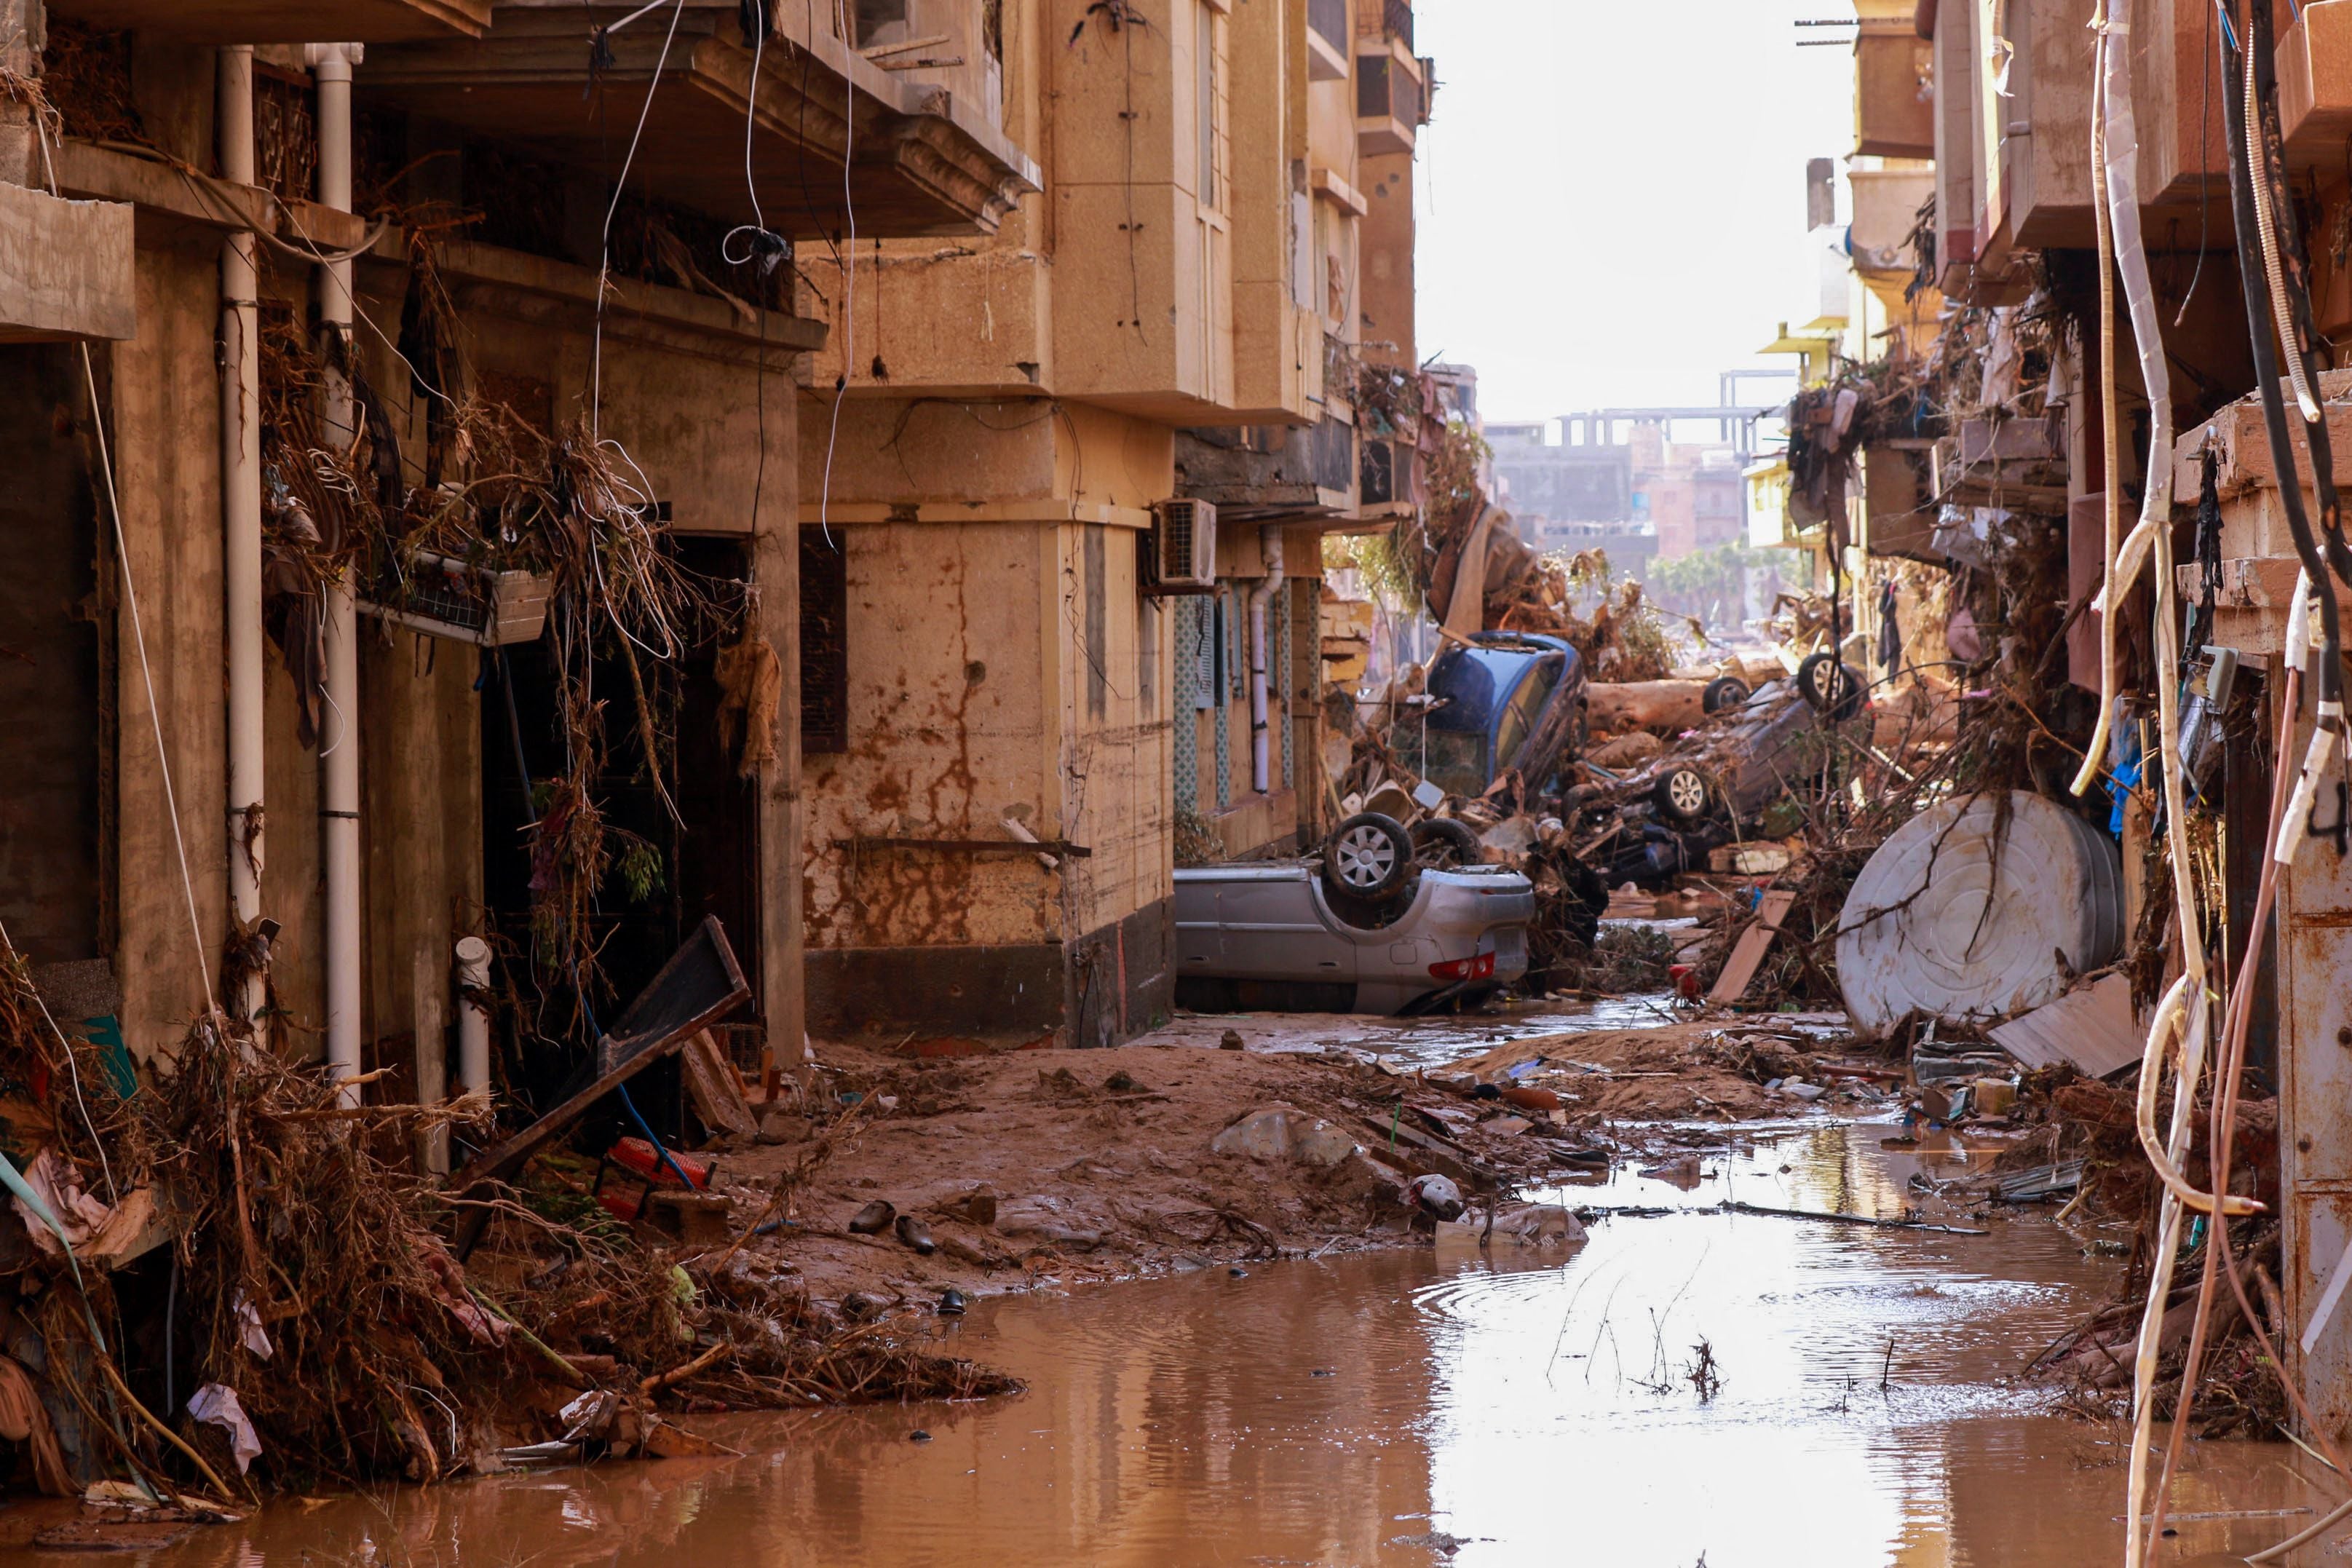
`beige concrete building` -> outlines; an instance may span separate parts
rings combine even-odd
[[[1404,5],[1150,0],[1113,8],[1069,0],[1013,0],[1000,10],[1003,130],[1039,155],[1041,185],[986,239],[951,243],[848,237],[803,253],[805,310],[830,329],[799,408],[804,681],[805,895],[812,1029],[903,1040],[1114,1039],[1147,1027],[1171,994],[1171,870],[1178,810],[1207,816],[1234,851],[1293,839],[1301,818],[1297,765],[1311,757],[1319,529],[1360,522],[1352,378],[1372,300],[1361,289],[1362,145],[1406,161],[1423,100]],[[1155,519],[1180,495],[1218,507],[1213,594],[1171,594],[1154,579]],[[1247,615],[1251,584],[1278,585],[1288,573],[1293,590],[1266,595],[1265,771],[1253,774]],[[1391,234],[1385,317],[1410,355],[1409,242]],[[1389,195],[1410,233],[1410,188],[1401,178]],[[1361,85],[1380,73],[1383,97],[1362,114]]]
[[[393,1073],[369,1093],[440,1098],[460,1073],[455,943],[482,935],[505,956],[492,984],[529,1023],[501,1031],[499,1083],[547,1090],[593,1037],[540,1022],[574,982],[549,955],[593,950],[608,984],[584,985],[591,1019],[604,1023],[705,915],[719,917],[756,994],[732,1040],[742,1061],[802,1042],[802,795],[793,702],[766,755],[742,723],[799,683],[801,479],[794,397],[827,324],[795,312],[787,243],[922,234],[967,247],[1034,221],[1035,170],[998,112],[1006,44],[983,0],[922,0],[854,6],[844,26],[819,10],[689,0],[656,9],[499,0],[6,0],[0,63],[44,85],[46,106],[0,108],[0,429],[16,460],[0,514],[23,552],[8,577],[0,694],[16,739],[0,801],[0,920],[72,1016],[112,1018],[137,1056],[170,1050],[215,992],[233,1013],[257,999],[224,979],[224,953],[266,931],[271,1023],[292,1051]],[[532,530],[574,528],[596,544],[551,584],[546,634],[495,647],[478,574],[453,564],[454,606],[435,611],[409,591],[433,566],[398,540],[455,514],[488,558]],[[1140,512],[1167,465],[1084,413],[1087,495]],[[655,558],[689,573],[696,611],[663,622],[615,597]],[[373,508],[388,519],[379,552],[339,561],[333,534]],[[357,485],[307,455],[349,446],[363,429],[367,468]],[[520,481],[483,468],[499,441],[530,457]],[[1223,390],[1196,352],[1182,384]],[[572,831],[601,816],[601,850]]]

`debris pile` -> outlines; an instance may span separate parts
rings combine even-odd
[[[560,1214],[542,1173],[486,1199],[437,1194],[404,1169],[407,1136],[425,1124],[479,1124],[488,1107],[481,1097],[435,1107],[358,1105],[316,1069],[290,1066],[212,1013],[198,1021],[153,1084],[142,1085],[119,1050],[58,1028],[18,955],[0,970],[0,1087],[5,1085],[10,1212],[0,1219],[0,1272],[8,1299],[0,1374],[43,1489],[73,1495],[110,1486],[151,1511],[162,1499],[218,1511],[248,1506],[268,1489],[395,1479],[417,1481],[555,1458],[709,1451],[667,1418],[679,1411],[790,1406],[855,1398],[958,1397],[1005,1389],[1003,1378],[929,1351],[920,1326],[895,1315],[856,1321],[811,1302],[788,1279],[750,1267],[736,1246],[698,1254],[651,1244],[644,1232]],[[446,1237],[464,1208],[495,1213],[487,1240],[461,1262]]]

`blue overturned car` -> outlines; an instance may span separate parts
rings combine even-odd
[[[1585,733],[1586,673],[1581,658],[1572,645],[1558,636],[1493,630],[1449,647],[1430,667],[1425,689],[1432,700],[1425,725],[1426,762],[1423,776],[1452,795],[1480,797],[1507,770],[1518,770],[1523,797],[1547,794],[1559,768],[1580,753]]]

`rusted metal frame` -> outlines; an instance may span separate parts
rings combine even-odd
[[[833,847],[856,854],[866,848],[887,848],[936,851],[945,853],[1042,853],[1076,858],[1091,858],[1092,849],[1062,839],[1032,841],[1017,839],[939,839],[894,837],[861,836],[833,839]]]

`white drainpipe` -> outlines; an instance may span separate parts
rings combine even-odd
[[[360,700],[353,584],[346,574],[326,584],[322,606],[326,711],[322,722],[321,796],[327,1049],[331,1074],[338,1080],[354,1079],[361,1072],[362,1009],[360,798]],[[323,206],[348,211],[352,205],[352,79],[363,47],[357,44],[310,45],[307,55],[316,83],[318,142],[317,195]],[[355,262],[340,260],[318,268],[317,300],[322,333],[351,349]],[[347,447],[358,436],[351,384],[331,366],[327,374],[325,419],[330,441]],[[358,1103],[356,1086],[343,1090],[343,1103]]]
[[[1253,790],[1262,795],[1270,790],[1269,701],[1267,605],[1284,581],[1283,531],[1279,525],[1267,525],[1260,530],[1262,556],[1266,573],[1250,592],[1248,600],[1251,642],[1251,674],[1250,682]]]
[[[250,926],[261,914],[264,695],[257,269],[255,236],[234,230],[225,237],[221,256],[221,474],[223,502],[226,658],[227,685],[226,766],[229,893],[232,914]],[[249,45],[221,47],[216,63],[216,136],[221,175],[230,184],[251,185],[256,169],[253,104],[253,50]],[[263,982],[257,975],[243,996],[224,998],[234,1014],[249,1019],[260,1005]]]
[[[459,988],[459,1088],[462,1093],[487,1092],[490,1087],[488,1014],[471,998],[474,994],[487,992],[490,983],[490,947],[481,937],[467,936],[455,944]]]

